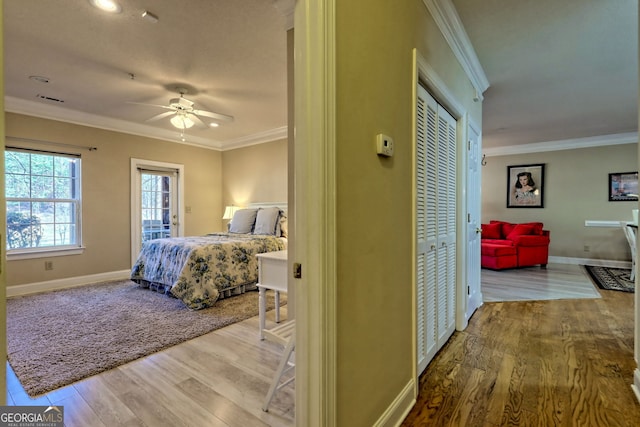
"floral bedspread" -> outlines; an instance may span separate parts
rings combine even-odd
[[[144,242],[137,260],[131,271],[131,280],[144,285],[162,285],[174,296],[180,299],[191,309],[202,309],[214,304],[223,290],[241,285],[256,283],[258,279],[258,263],[256,254],[286,249],[286,239],[273,236],[264,236],[245,234],[218,233],[205,236],[158,239]]]

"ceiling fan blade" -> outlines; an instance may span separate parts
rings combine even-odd
[[[219,121],[230,122],[234,120],[234,117],[232,116],[207,111],[199,110],[193,110],[192,112],[197,115],[211,118]]]
[[[192,113],[190,113],[186,114],[186,118],[187,117],[193,121],[198,126],[207,128],[208,127],[197,115]]]
[[[126,102],[129,104],[140,105],[153,107],[165,109],[169,109],[174,110],[174,107],[164,105],[154,104],[143,103],[133,102]]]
[[[161,113],[151,118],[146,120],[146,122],[151,122],[156,121],[175,114],[175,112],[173,111],[166,111],[168,112]]]

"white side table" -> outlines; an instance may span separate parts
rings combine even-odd
[[[281,251],[257,254],[259,270],[259,274],[257,286],[259,289],[259,311],[260,333],[260,339],[264,339],[264,332],[266,324],[265,316],[266,310],[266,290],[269,289],[275,290],[276,323],[280,323],[280,292],[288,292],[287,281],[287,250]]]

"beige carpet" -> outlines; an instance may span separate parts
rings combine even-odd
[[[180,300],[139,287],[131,281],[121,281],[8,299],[7,304],[7,325],[8,359],[14,371],[28,394],[33,397],[42,394],[217,329],[254,316],[258,314],[258,292],[254,291],[218,301],[213,307],[197,311],[188,310]],[[268,299],[268,309],[273,308],[273,297],[270,292]],[[280,298],[286,302],[286,295]]]

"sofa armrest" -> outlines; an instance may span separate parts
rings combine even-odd
[[[521,235],[512,239],[515,246],[525,246],[529,247],[534,246],[548,246],[550,243],[550,238],[544,235],[540,236],[541,235]]]

